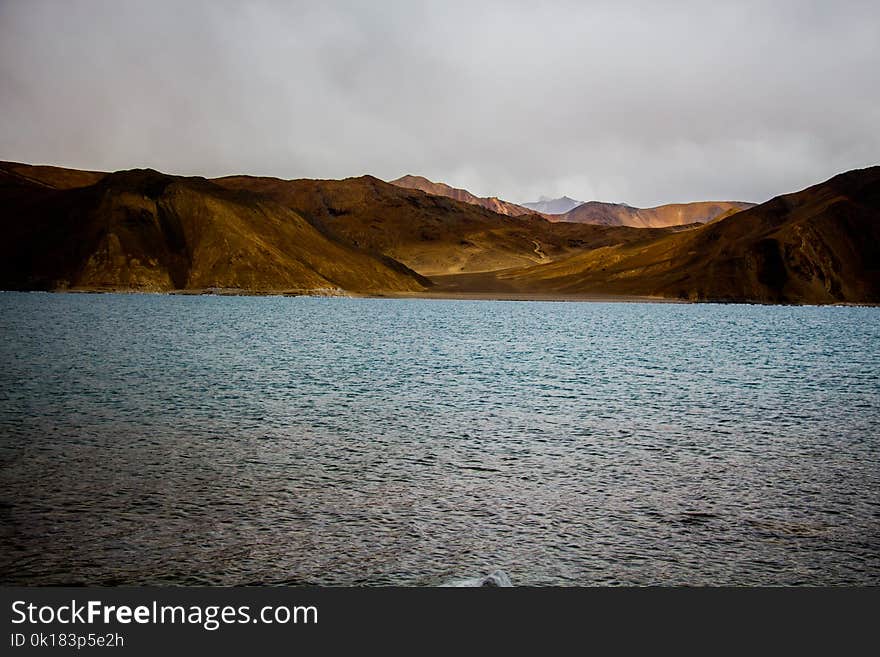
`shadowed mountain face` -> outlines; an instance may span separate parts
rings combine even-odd
[[[5,237],[0,248],[0,282],[5,289],[127,289],[153,291],[184,289],[231,288],[254,291],[419,291],[431,283],[394,261],[364,253],[330,240],[295,212],[268,199],[252,194],[227,190],[204,179],[173,177],[150,170],[135,170],[104,175],[4,164],[0,166],[0,223]]]
[[[678,204],[671,204],[645,209],[632,207],[624,204],[615,204],[591,201],[579,205],[562,215],[548,216],[549,220],[582,223],[587,223],[610,226],[659,227],[679,226],[708,222],[723,214],[754,207],[753,203],[741,202],[713,201]]]
[[[562,197],[555,199],[550,199],[546,197],[542,197],[536,202],[523,203],[522,206],[539,213],[557,215],[566,213],[573,209],[583,202],[564,196]]]
[[[504,216],[478,206],[389,184],[370,176],[340,180],[285,180],[237,176],[214,181],[230,189],[247,190],[267,196],[302,215],[326,234],[355,248],[385,255],[426,276],[482,272],[546,263],[590,248],[655,238],[667,232],[617,227],[613,228],[561,223],[553,224],[536,215],[517,217]]]
[[[648,243],[600,248],[540,267],[499,273],[496,278],[513,289],[546,291],[658,296],[699,300],[715,300],[808,303],[850,302],[880,303],[880,166],[851,171],[797,193],[788,194],[695,229],[667,235]]]
[[[390,184],[403,188],[419,190],[429,194],[448,197],[459,201],[483,207],[499,214],[511,216],[521,216],[535,213],[531,209],[493,197],[480,198],[463,189],[454,188],[444,183],[436,183],[420,176],[406,175],[390,182]]]

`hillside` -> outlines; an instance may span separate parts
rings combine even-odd
[[[512,289],[562,293],[644,295],[700,300],[750,301],[795,303],[880,302],[880,166],[844,173],[799,192],[785,195],[692,230],[667,235],[648,243],[601,248],[540,267],[497,273],[496,278]]]
[[[340,180],[285,180],[244,176],[216,179],[217,184],[236,190],[246,190],[267,196],[302,215],[326,234],[353,247],[393,258],[425,276],[481,272],[545,263],[595,247],[656,238],[667,231],[659,231],[559,223],[553,224],[536,215],[508,217],[475,205],[392,185],[370,176]]]
[[[390,260],[364,253],[330,240],[293,211],[258,195],[227,190],[203,179],[169,176],[150,170],[130,170],[106,175],[5,164],[0,165],[0,223],[4,237],[0,246],[0,284],[5,289],[115,289],[153,291],[216,288],[231,288],[249,291],[340,292],[419,291],[431,284],[426,279]]]

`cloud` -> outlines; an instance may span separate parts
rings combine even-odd
[[[523,202],[544,194],[627,202],[643,206],[707,198],[762,200],[880,160],[880,86],[875,83],[880,37],[880,7],[871,2],[503,2],[325,2],[29,2],[0,4],[0,158],[103,170],[149,166],[169,172],[210,176],[241,172],[286,177],[343,177],[368,173],[387,179],[414,172],[477,192]]]

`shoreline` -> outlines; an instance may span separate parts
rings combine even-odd
[[[97,295],[104,294],[119,294],[183,296],[254,297],[295,297],[424,300],[520,301],[557,302],[605,302],[628,303],[700,303],[699,301],[651,296],[587,294],[569,294],[510,292],[461,292],[444,290],[433,293],[427,292],[386,291],[366,292],[356,292],[341,290],[336,293],[324,293],[320,291],[294,290],[249,290],[237,288],[213,288],[170,290],[146,290],[130,288],[65,288],[46,290],[24,290],[4,289],[0,292]]]
[[[342,290],[326,293],[316,290],[249,290],[237,288],[210,288],[171,290],[148,290],[129,288],[65,288],[45,290],[2,289],[1,292],[60,294],[122,294],[178,296],[257,297],[290,297],[345,298],[400,300],[532,302],[615,303],[646,303],[694,305],[705,304],[734,305],[755,305],[789,307],[862,307],[875,308],[880,307],[880,303],[862,302],[809,303],[783,303],[744,299],[685,299],[669,297],[589,293],[577,294],[499,291],[470,292],[443,290],[432,292],[379,291],[373,292],[353,292]]]
[[[415,299],[435,300],[512,301],[565,302],[598,302],[621,303],[690,303],[686,300],[653,296],[619,295],[609,294],[605,295],[593,293],[575,294],[528,292],[463,292],[443,290],[432,293],[424,293],[420,292],[406,293],[358,294],[353,296],[364,298]]]

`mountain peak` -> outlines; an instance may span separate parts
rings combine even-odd
[[[531,210],[545,214],[565,214],[583,202],[565,196],[553,199],[545,196],[540,196],[538,201],[534,202],[524,203],[522,205]]]

